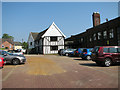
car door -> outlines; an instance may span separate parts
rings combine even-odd
[[[117,48],[113,47],[110,47],[109,50],[110,55],[112,56],[113,62],[117,62],[118,60],[118,53]]]

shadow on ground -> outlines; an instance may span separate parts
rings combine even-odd
[[[84,60],[80,58],[79,60],[78,58],[73,60],[82,61],[91,61],[89,60]]]
[[[10,63],[6,63],[5,66],[15,66],[17,65],[14,65]],[[17,66],[24,65],[24,63],[22,63],[18,65]]]
[[[79,65],[87,66],[94,67],[102,67],[97,65],[98,64],[92,63],[85,63],[83,64],[79,63]]]
[[[84,64],[79,63],[79,65],[87,66],[94,67],[104,67],[106,66],[98,65],[95,63],[82,63]],[[120,66],[120,63],[115,64],[111,65],[112,66]]]

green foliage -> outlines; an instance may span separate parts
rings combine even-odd
[[[8,49],[8,47],[5,47],[5,49]]]
[[[22,45],[25,50],[26,48],[27,50],[28,46],[27,42],[23,42]]]
[[[14,37],[12,36],[7,35],[9,34],[4,33],[2,37],[2,38],[7,39],[12,39],[13,41]]]
[[[5,50],[5,48],[0,48],[0,50]]]

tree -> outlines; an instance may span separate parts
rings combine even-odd
[[[14,37],[12,36],[7,35],[9,34],[4,33],[2,37],[2,38],[7,39],[12,39],[13,41]]]
[[[22,45],[25,50],[26,48],[27,50],[28,46],[27,42],[23,42]]]

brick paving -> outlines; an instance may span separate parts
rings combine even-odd
[[[26,64],[18,65],[15,66],[11,65],[6,65],[2,70],[2,87],[5,88],[118,88],[118,69],[119,65],[109,66],[111,67],[105,67],[97,66],[94,62],[85,60],[82,60],[79,58],[70,57],[53,55],[34,55],[30,56],[28,55],[26,56],[27,60]]]

